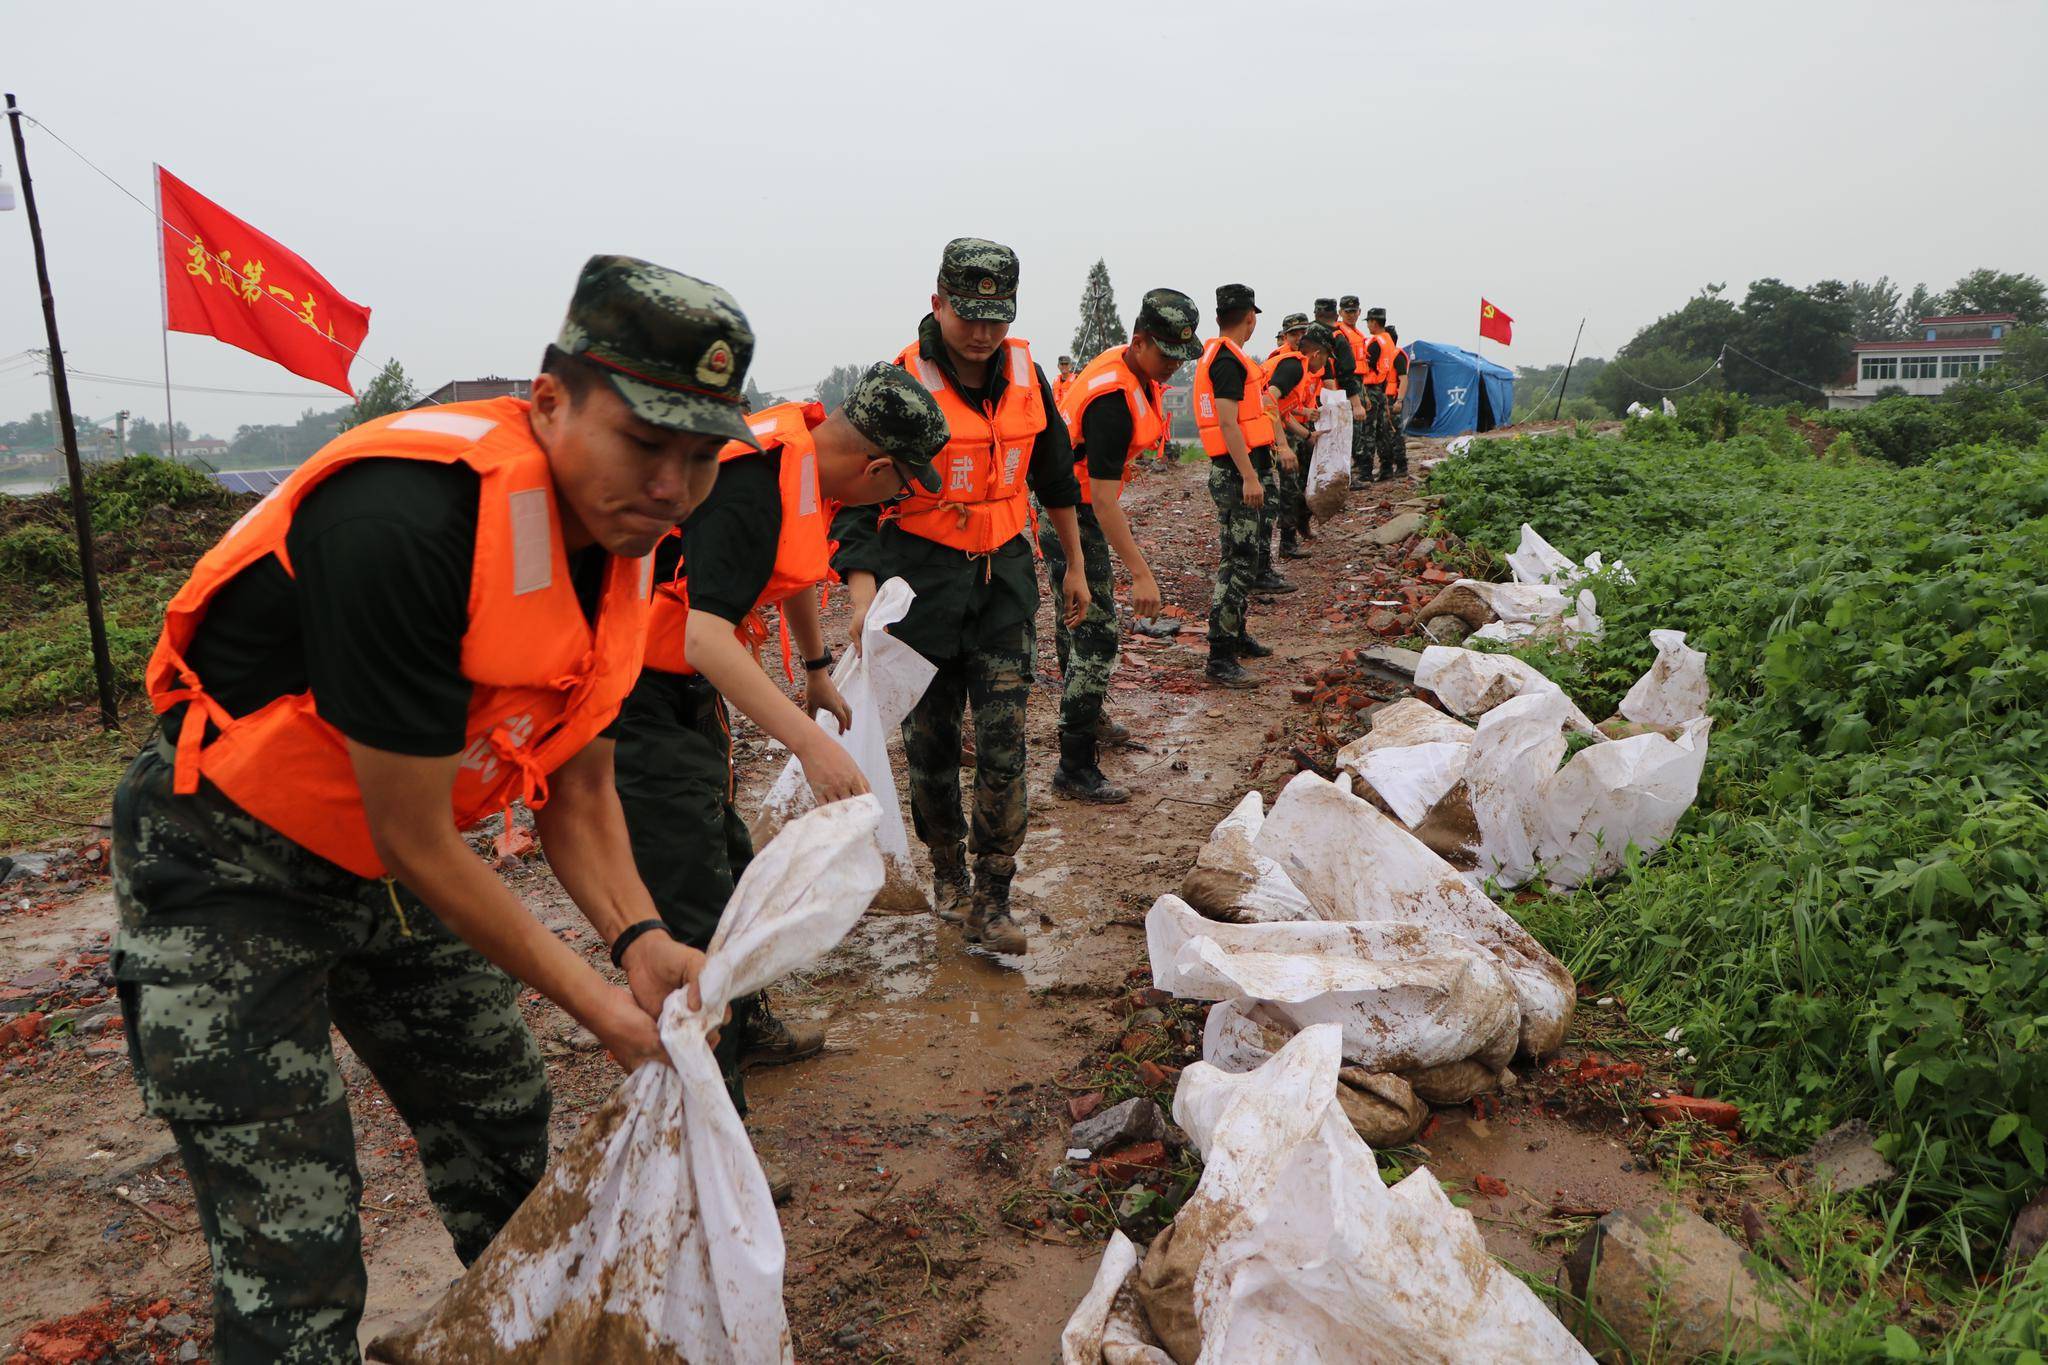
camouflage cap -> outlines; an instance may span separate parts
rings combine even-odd
[[[1301,339],[1301,344],[1307,346],[1318,346],[1334,354],[1337,336],[1332,329],[1322,323],[1314,323],[1307,327]]]
[[[1020,271],[1017,255],[1008,247],[983,239],[962,237],[950,241],[943,251],[937,284],[955,312],[965,320],[1013,322],[1016,315],[1016,295]]]
[[[1199,309],[1191,297],[1177,290],[1157,287],[1143,296],[1132,330],[1148,334],[1168,358],[1182,362],[1197,360],[1203,348],[1199,335]]]
[[[1347,294],[1342,296],[1339,302],[1341,310],[1352,311],[1360,308],[1360,297],[1354,294]]]
[[[1256,305],[1254,290],[1250,286],[1235,283],[1218,286],[1216,292],[1217,309],[1219,316],[1223,313],[1248,308],[1255,313],[1262,312]]]
[[[938,481],[931,462],[951,437],[946,419],[933,395],[902,367],[889,362],[875,362],[854,386],[840,409],[851,425],[901,467],[907,478],[935,492]]]
[[[1300,331],[1304,330],[1310,326],[1310,319],[1308,315],[1300,312],[1296,312],[1285,315],[1279,328],[1279,334],[1284,335],[1290,332]]]
[[[1319,297],[1314,302],[1313,309],[1316,316],[1320,317],[1326,314],[1335,314],[1337,310],[1337,303],[1334,298],[1326,297]]]
[[[629,256],[605,254],[590,257],[580,273],[556,346],[599,367],[636,416],[662,428],[759,444],[744,421],[742,392],[756,339],[745,316],[730,293],[705,281]]]
[[[1074,363],[1070,355],[1063,354],[1057,357],[1058,364],[1070,366]]]
[[[1367,311],[1365,315],[1367,321],[1385,322],[1387,316],[1386,308],[1375,306]]]

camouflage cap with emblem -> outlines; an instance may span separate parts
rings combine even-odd
[[[1358,295],[1346,294],[1339,300],[1340,308],[1344,311],[1356,311],[1360,306],[1360,300]]]
[[[1304,346],[1316,346],[1334,354],[1336,339],[1336,335],[1332,329],[1319,321],[1308,326],[1303,333],[1300,344]]]
[[[1384,324],[1387,316],[1385,307],[1375,306],[1367,311],[1365,316],[1368,322],[1378,321]]]
[[[1197,334],[1199,330],[1199,310],[1193,299],[1180,291],[1157,287],[1144,295],[1133,326],[1133,331],[1148,334],[1168,358],[1185,363],[1198,359],[1202,350],[1202,343]]]
[[[1016,296],[1020,271],[1018,257],[1009,247],[984,239],[964,237],[951,240],[943,250],[937,285],[959,317],[974,321],[1014,322],[1016,314]]]
[[[599,367],[636,417],[661,428],[759,444],[744,420],[742,389],[756,339],[744,314],[730,293],[705,281],[633,257],[607,254],[592,256],[581,271],[556,346]]]
[[[840,409],[851,425],[900,467],[908,480],[936,493],[939,483],[931,462],[950,440],[948,423],[934,396],[902,367],[889,362],[875,362],[854,386]]]
[[[1278,330],[1278,335],[1285,337],[1289,333],[1305,331],[1310,325],[1310,319],[1307,314],[1295,312],[1286,315],[1283,319]]]
[[[1254,290],[1249,286],[1239,283],[1220,285],[1216,290],[1217,309],[1219,318],[1223,313],[1249,309],[1255,314],[1262,312],[1256,305]]]
[[[1319,297],[1314,301],[1313,310],[1316,317],[1334,316],[1338,312],[1336,299],[1329,297]]]

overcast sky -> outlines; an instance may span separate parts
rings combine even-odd
[[[760,337],[752,375],[767,389],[804,389],[837,363],[890,357],[913,335],[946,238],[979,234],[1013,245],[1023,261],[1018,325],[1047,369],[1070,340],[1086,268],[1105,257],[1126,324],[1143,289],[1168,284],[1197,297],[1208,333],[1217,283],[1252,283],[1271,323],[1320,294],[1355,292],[1387,308],[1405,336],[1471,345],[1482,293],[1516,319],[1509,363],[1563,361],[1583,314],[1586,353],[1606,354],[1707,281],[1890,277],[1942,287],[1977,265],[2048,274],[2047,7],[2040,3],[1389,4],[863,3],[621,3],[584,0],[298,5],[0,0],[0,80],[33,113],[147,201],[152,160],[295,250],[374,315],[355,382],[395,355],[423,388],[490,373],[529,374],[555,331],[580,261],[598,250],[637,254],[715,281],[736,294]],[[34,127],[28,130],[64,340],[74,365],[117,375],[161,377],[156,247],[150,218]],[[24,212],[0,214],[0,359],[44,343]],[[174,381],[317,394],[316,386],[206,337],[170,337]],[[178,417],[217,436],[331,401],[178,393]],[[124,405],[161,420],[162,393],[78,381],[75,404],[96,418]],[[19,367],[0,375],[0,419],[44,405],[45,385]]]

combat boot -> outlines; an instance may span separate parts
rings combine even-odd
[[[953,844],[943,849],[937,846],[930,848],[933,865],[933,902],[939,920],[956,924],[963,922],[966,907],[972,896],[972,888],[961,844]]]
[[[1273,656],[1274,650],[1246,632],[1235,644],[1235,653],[1238,658],[1264,658]]]
[[[1235,689],[1248,689],[1260,685],[1257,677],[1243,669],[1227,646],[1220,648],[1213,645],[1205,671],[1205,678],[1211,685]]]
[[[1251,586],[1253,591],[1266,593],[1283,594],[1297,591],[1297,587],[1268,566],[1254,581]]]
[[[822,1052],[826,1039],[825,1026],[814,1022],[787,1023],[772,1013],[765,995],[757,998],[747,1024],[747,1044],[741,1060],[747,1066],[773,1066],[804,1059]]]
[[[1121,744],[1130,742],[1132,735],[1128,728],[1104,713],[1099,716],[1092,733],[1099,742],[1107,744]]]
[[[1282,558],[1298,560],[1310,557],[1309,552],[1301,547],[1297,533],[1290,531],[1283,531],[1280,536],[1279,553]]]
[[[974,890],[963,927],[965,940],[998,954],[1019,955],[1028,952],[1028,944],[1024,933],[1011,916],[1009,910],[1010,882],[1015,863],[1006,858],[1001,860],[1010,870],[1000,872],[990,866],[990,859],[978,859]]]
[[[1062,733],[1060,737],[1061,758],[1053,776],[1052,785],[1056,793],[1074,799],[1100,804],[1120,804],[1129,800],[1129,792],[1108,782],[1098,767],[1097,742],[1094,735]]]

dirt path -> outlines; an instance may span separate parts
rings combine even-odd
[[[1365,539],[1411,488],[1359,500],[1319,537],[1313,558],[1283,566],[1302,591],[1253,609],[1253,630],[1276,650],[1258,691],[1214,692],[1200,682],[1214,521],[1200,467],[1148,468],[1132,487],[1134,516],[1169,603],[1183,609],[1189,628],[1174,642],[1137,641],[1127,649],[1109,704],[1141,747],[1108,751],[1103,767],[1134,794],[1125,807],[1082,806],[1050,795],[1058,692],[1044,685],[1032,703],[1031,826],[1014,892],[1033,950],[1020,965],[972,955],[929,915],[870,917],[814,971],[777,989],[777,1008],[794,1017],[830,1017],[830,1047],[821,1059],[753,1077],[751,1126],[761,1151],[797,1177],[798,1193],[783,1213],[788,1246],[787,1300],[799,1358],[808,1361],[1054,1361],[1059,1330],[1093,1273],[1100,1242],[1067,1224],[1033,1226],[1028,1206],[1066,1145],[1065,1078],[1124,1029],[1126,975],[1144,962],[1142,915],[1159,893],[1176,889],[1212,824],[1251,785],[1275,793],[1316,720],[1288,695],[1304,673],[1368,638],[1336,604],[1367,602],[1367,572],[1390,553]],[[0,1066],[0,1265],[0,1343],[13,1343],[28,1325],[110,1298],[121,1304],[168,1298],[204,1332],[206,1256],[183,1175],[162,1128],[142,1115],[116,1030],[38,1043]],[[1505,1116],[1449,1119],[1422,1154],[1447,1178],[1508,1171],[1515,1195],[1474,1204],[1497,1251],[1534,1273],[1556,1264],[1548,1236],[1575,1209],[1617,1206],[1656,1187],[1613,1124],[1510,1099]],[[421,1311],[459,1269],[426,1197],[409,1137],[377,1086],[337,1037],[361,1151],[370,1296],[364,1339]],[[91,1025],[110,1000],[101,961],[114,913],[102,870],[81,859],[69,893],[39,881],[6,887],[0,940],[0,1010]],[[525,1006],[550,1062],[558,1143],[617,1082],[612,1065],[556,1011],[529,995]],[[602,950],[541,865],[523,864],[510,875],[537,915],[598,962]],[[757,796],[781,765],[756,736],[741,738],[742,774]],[[1049,618],[1042,614],[1041,670],[1053,670]]]

